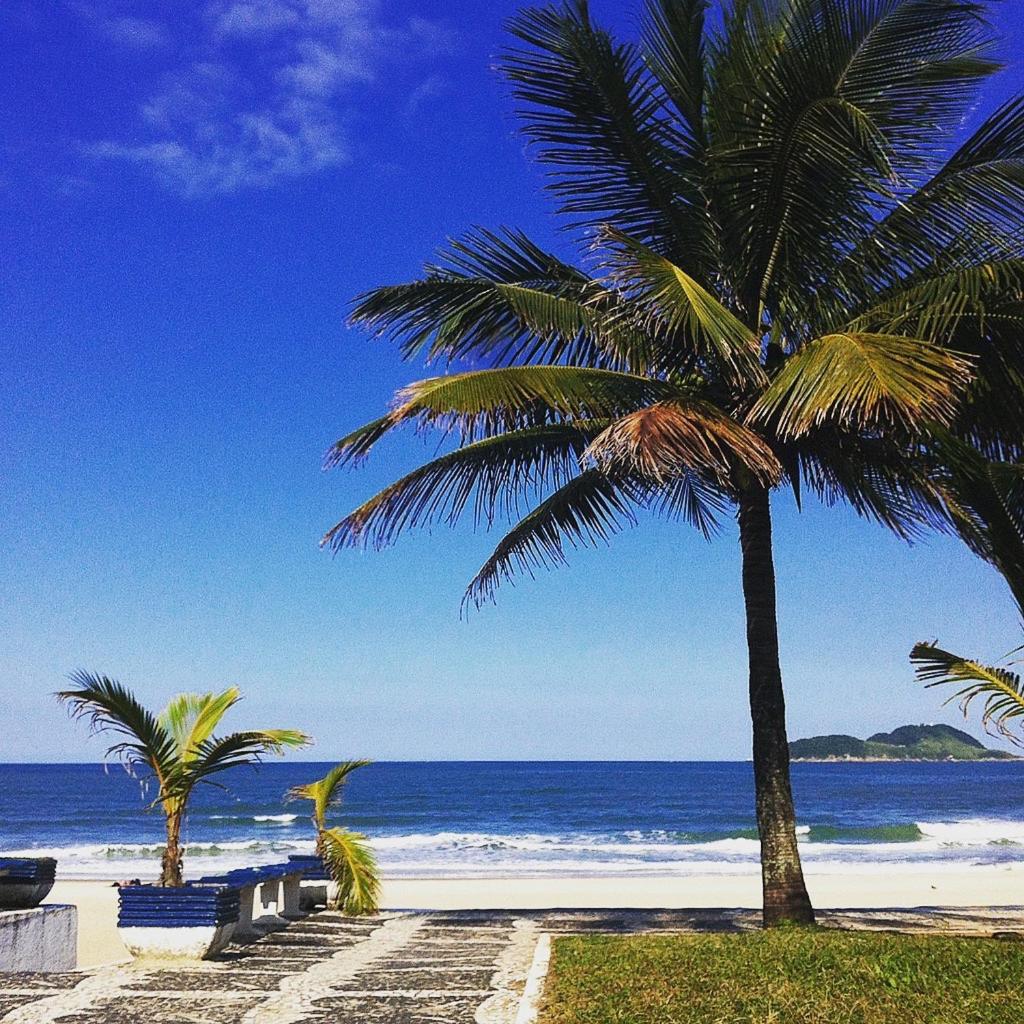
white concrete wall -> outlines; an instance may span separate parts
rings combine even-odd
[[[53,904],[26,910],[0,910],[0,972],[52,972],[68,971],[76,969],[77,907]]]

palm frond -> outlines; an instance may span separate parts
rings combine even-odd
[[[969,325],[984,336],[987,321],[993,318],[1005,322],[1008,315],[1005,309],[1009,302],[1020,302],[1024,297],[1024,259],[985,261],[972,266],[915,276],[911,281],[903,281],[873,298],[868,306],[847,325],[849,330],[888,334],[904,334],[945,345],[952,344],[955,335]],[[1018,326],[1024,327],[1024,314],[1016,318]]]
[[[858,267],[861,274],[880,288],[896,288],[901,280],[922,273],[932,276],[983,262],[1024,256],[1024,238],[1019,227],[1024,220],[1024,97],[1015,97],[993,113],[931,178],[875,224],[861,243],[851,249],[843,264]]]
[[[379,907],[380,881],[374,854],[365,835],[337,828],[325,829],[321,834],[323,857],[330,874],[339,887],[338,903],[343,912],[350,915],[368,915],[376,913]]]
[[[657,514],[686,523],[701,533],[705,540],[710,540],[720,532],[720,519],[731,511],[731,502],[727,492],[696,473],[684,472],[648,496],[648,506]]]
[[[540,160],[551,168],[551,192],[560,200],[560,209],[580,225],[594,226],[611,221],[645,241],[691,260],[690,269],[702,265],[700,240],[705,233],[704,212],[698,186],[700,168],[694,157],[694,133],[678,113],[666,110],[667,101],[635,46],[615,42],[608,33],[594,25],[585,0],[568,0],[563,4],[521,11],[509,24],[511,32],[525,45],[506,53],[500,65],[521,105],[523,132],[537,145]]]
[[[479,606],[486,600],[493,600],[497,586],[503,580],[511,580],[517,571],[533,575],[536,568],[548,568],[565,563],[565,546],[592,546],[609,538],[625,526],[636,523],[634,504],[643,497],[642,488],[627,481],[617,483],[600,471],[591,469],[585,471],[559,489],[529,513],[507,533],[471,582],[465,598]]]
[[[1012,729],[1024,715],[1024,686],[1019,675],[1005,668],[985,665],[938,648],[934,643],[917,643],[909,656],[916,667],[916,677],[928,687],[953,686],[958,689],[946,702],[958,701],[966,717],[974,701],[980,700],[983,706],[982,723],[989,733],[1003,738],[1019,746],[1024,746],[1024,737]]]
[[[930,431],[930,452],[940,465],[936,475],[936,484],[957,532],[973,551],[994,565],[1005,579],[1022,615],[1024,615],[1024,465],[990,460],[967,442],[934,425]]]
[[[771,448],[761,437],[708,401],[689,399],[661,402],[615,420],[590,443],[586,453],[605,471],[633,474],[661,483],[689,471],[727,482],[740,466],[769,487],[777,482],[783,470]]]
[[[227,711],[241,700],[241,691],[236,687],[231,687],[219,693],[184,693],[176,695],[158,716],[159,723],[174,737],[177,757],[187,760],[194,756],[200,744],[210,737]]]
[[[283,754],[287,748],[297,748],[312,744],[311,736],[296,730],[272,729],[240,731],[221,738],[211,737],[197,745],[195,755],[189,766],[190,774],[194,782],[208,781],[210,777],[234,767],[258,763],[268,754],[277,755]]]
[[[676,344],[677,360],[684,362],[688,351],[705,358],[712,357],[727,375],[752,385],[765,380],[759,362],[761,347],[760,338],[714,296],[681,268],[637,240],[613,228],[605,228],[604,235],[610,246],[609,267],[616,284],[625,291],[637,306],[648,330],[687,340],[685,345]]]
[[[970,360],[923,340],[896,335],[844,332],[820,337],[789,357],[751,410],[750,422],[772,423],[783,438],[801,435],[826,422],[865,429],[899,428],[916,431],[930,420],[947,424],[956,413],[958,400],[973,375]]]
[[[789,304],[806,316],[830,296],[812,285],[828,278],[837,256],[870,230],[879,213],[900,201],[901,183],[942,158],[943,134],[957,124],[971,103],[972,85],[999,66],[989,56],[991,36],[975,0],[804,0],[784,5],[757,1],[727,7],[722,39],[712,53],[713,72],[708,102],[715,161],[716,205],[727,251],[738,256],[733,277],[746,314],[753,317],[759,304]]]
[[[586,420],[605,419],[658,400],[683,394],[682,388],[661,379],[586,367],[532,365],[452,374],[418,381],[398,391],[392,412],[356,430],[337,441],[326,454],[325,469],[363,460],[375,444],[391,430],[408,423],[419,428],[435,427],[444,431],[457,430],[465,444],[473,441],[477,435],[533,428],[578,418]]]
[[[616,355],[607,355],[594,339],[601,313],[609,298],[590,277],[542,249],[519,231],[478,229],[461,239],[451,240],[419,281],[378,288],[357,297],[350,319],[379,335],[398,341],[406,359],[423,353],[429,361],[485,360],[500,365],[528,362],[573,363],[599,365],[616,363]],[[539,305],[544,311],[532,321],[531,314]]]
[[[799,471],[803,484],[828,507],[846,503],[861,517],[882,525],[904,540],[913,541],[928,530],[951,533],[951,527],[941,495],[918,452],[891,437],[865,435],[858,432],[832,428],[819,429],[812,435],[787,443],[782,452],[783,460],[795,459],[793,470]]]
[[[357,759],[340,763],[331,768],[322,778],[309,783],[293,787],[287,791],[285,799],[289,801],[302,800],[312,801],[314,805],[314,819],[320,832],[324,830],[327,812],[330,807],[339,805],[341,801],[341,791],[349,776],[353,771],[371,764],[371,760]]]
[[[841,95],[864,110],[891,142],[907,169],[932,159],[941,151],[936,138],[958,127],[973,98],[978,83],[1002,68],[994,52],[995,35],[985,20],[985,5],[977,0],[901,0],[879,4],[876,0],[835,1],[827,6],[836,11],[859,42],[843,72],[838,88]]]
[[[366,543],[379,549],[394,542],[402,532],[439,521],[455,526],[472,499],[474,524],[490,526],[497,515],[519,517],[519,504],[545,486],[560,486],[579,471],[579,462],[589,441],[604,428],[608,420],[547,425],[499,434],[465,445],[426,464],[392,484],[349,514],[326,534],[321,543],[334,550]]]
[[[643,37],[645,62],[687,126],[694,148],[702,148],[706,143],[704,119],[704,103],[707,86],[705,64],[705,17],[710,0],[647,0],[644,10]]]
[[[633,311],[620,297],[595,281],[587,284],[578,295],[570,297],[512,284],[497,284],[496,289],[523,323],[538,338],[538,344],[528,351],[518,351],[516,362],[544,362],[548,352],[563,357],[567,364],[642,373],[658,368],[664,359],[651,335],[635,322]]]
[[[389,413],[358,428],[336,441],[328,451],[324,459],[324,470],[350,465],[357,465],[368,457],[373,447],[387,434],[399,424],[393,414]]]
[[[55,697],[66,706],[74,719],[86,721],[93,733],[113,733],[126,739],[108,747],[107,756],[119,759],[131,773],[142,767],[150,768],[158,780],[168,777],[173,770],[175,745],[174,739],[155,716],[140,703],[126,686],[106,676],[77,670],[70,677],[76,688],[58,692]]]
[[[412,422],[421,427],[437,427],[444,430],[457,429],[463,438],[473,439],[476,434],[515,429],[580,418],[588,420],[616,416],[657,400],[684,394],[681,388],[664,380],[605,370],[577,367],[532,365],[469,372],[427,379],[408,385],[399,391],[393,416],[397,422]]]

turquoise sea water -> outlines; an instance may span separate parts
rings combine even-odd
[[[372,836],[384,869],[391,877],[640,874],[672,875],[747,873],[758,870],[751,767],[741,762],[408,762],[376,764],[353,775],[338,820]],[[793,775],[804,861],[854,872],[939,871],[975,864],[1024,862],[1024,762],[993,763],[795,764]],[[159,813],[148,813],[138,785],[119,768],[94,765],[0,765],[0,851],[58,855],[63,877],[151,877],[156,874],[162,827]],[[229,774],[227,791],[208,787],[198,796],[187,828],[188,864],[197,873],[271,860],[312,849],[305,806],[282,802],[288,787],[321,775],[327,765],[280,762]]]

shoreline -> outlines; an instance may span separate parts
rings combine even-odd
[[[381,907],[390,910],[509,910],[626,908],[760,908],[761,902],[760,876],[756,873],[731,875],[558,877],[428,878],[384,878]],[[981,866],[934,872],[849,874],[836,871],[820,872],[805,868],[805,875],[812,902],[820,909],[866,909],[930,907],[1002,907],[1024,905],[1024,864]],[[128,957],[116,930],[117,890],[111,881],[83,880],[58,880],[46,902],[76,905],[79,911],[78,952],[80,969],[123,961]]]
[[[1018,762],[1024,760],[1024,756],[1009,753],[1004,757],[959,758],[951,757],[942,758],[874,757],[832,756],[822,757],[791,757],[790,764],[808,763],[815,764],[840,763],[875,763],[896,764],[901,763],[924,764],[954,764],[999,763]]]

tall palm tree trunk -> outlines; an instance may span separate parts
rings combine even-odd
[[[162,856],[161,885],[169,887],[179,887],[183,885],[183,851],[181,845],[181,836],[182,816],[177,813],[169,813],[166,819],[166,845]]]
[[[813,924],[814,914],[804,882],[795,829],[795,818],[790,779],[790,765],[779,654],[769,492],[761,487],[751,487],[742,492],[737,508],[742,552],[742,576],[746,615],[749,666],[749,697],[753,731],[753,761],[756,795],[756,809],[761,848],[764,926],[771,927],[784,921]]]

